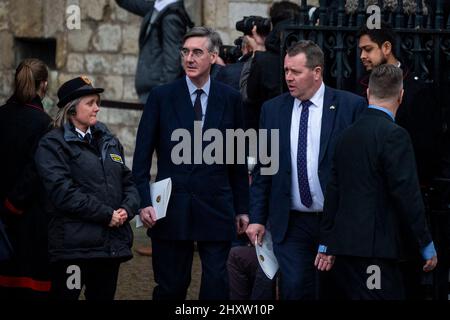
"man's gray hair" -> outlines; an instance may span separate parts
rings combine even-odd
[[[381,100],[390,99],[398,97],[403,87],[403,73],[402,69],[398,67],[391,64],[383,64],[374,68],[371,73],[369,80],[369,91],[370,95],[376,98]]]
[[[204,26],[199,26],[191,29],[187,32],[183,38],[183,44],[188,38],[195,37],[204,37],[208,38],[208,51],[212,52],[219,53],[219,50],[222,45],[223,44],[220,36],[218,32],[212,28]]]

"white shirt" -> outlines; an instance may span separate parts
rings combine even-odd
[[[313,202],[310,208],[305,207],[301,202],[299,188],[297,169],[297,158],[298,140],[300,120],[302,108],[300,100],[295,99],[293,109],[291,121],[290,143],[291,157],[291,209],[304,212],[323,211],[324,198],[318,175],[318,166],[320,147],[320,141],[324,95],[325,87],[323,81],[319,89],[310,100],[313,104],[309,107],[309,111],[307,135],[307,169],[309,185]]]
[[[79,129],[75,127],[75,130],[77,134],[82,138],[80,139],[84,139],[84,138],[87,133],[91,134],[91,136],[92,136],[90,127],[89,126],[86,132],[84,132]]]
[[[192,106],[194,106],[197,95],[196,90],[198,89],[202,89],[203,91],[200,98],[201,102],[202,110],[202,128],[204,123],[209,94],[211,82],[209,78],[202,88],[197,88],[195,84],[186,76],[186,80],[188,88],[192,103]]]

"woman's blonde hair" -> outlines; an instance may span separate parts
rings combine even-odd
[[[76,114],[76,107],[79,103],[83,97],[81,97],[67,103],[66,105],[58,110],[57,114],[53,123],[54,127],[57,128],[63,127],[65,123],[71,122],[70,121],[70,117]]]
[[[48,72],[46,64],[40,60],[33,58],[22,60],[16,70],[15,77],[15,89],[14,94],[17,99],[22,103],[27,103],[33,100],[36,95],[40,85],[42,81],[47,81],[48,77]]]

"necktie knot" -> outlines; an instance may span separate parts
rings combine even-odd
[[[90,144],[92,140],[92,137],[90,133],[86,133],[83,139],[85,142]]]
[[[194,92],[197,94],[198,97],[200,94],[200,97],[203,92],[204,92],[203,89],[198,89]]]
[[[313,104],[310,100],[303,100],[305,101],[301,101],[303,102],[301,103],[303,107],[307,109],[308,108]]]

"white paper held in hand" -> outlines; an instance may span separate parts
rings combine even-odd
[[[170,198],[172,186],[171,178],[166,178],[168,179],[161,180],[154,183],[150,183],[150,194],[153,208],[155,209],[156,216],[156,220],[158,220],[165,217],[167,211],[168,205]],[[138,214],[136,217],[136,228],[143,226],[143,224]]]
[[[269,279],[273,279],[279,267],[278,262],[275,256],[273,251],[273,247],[272,238],[270,232],[266,230],[263,239],[261,247],[258,243],[258,237],[256,237],[255,246],[258,261],[261,267],[265,274]]]

